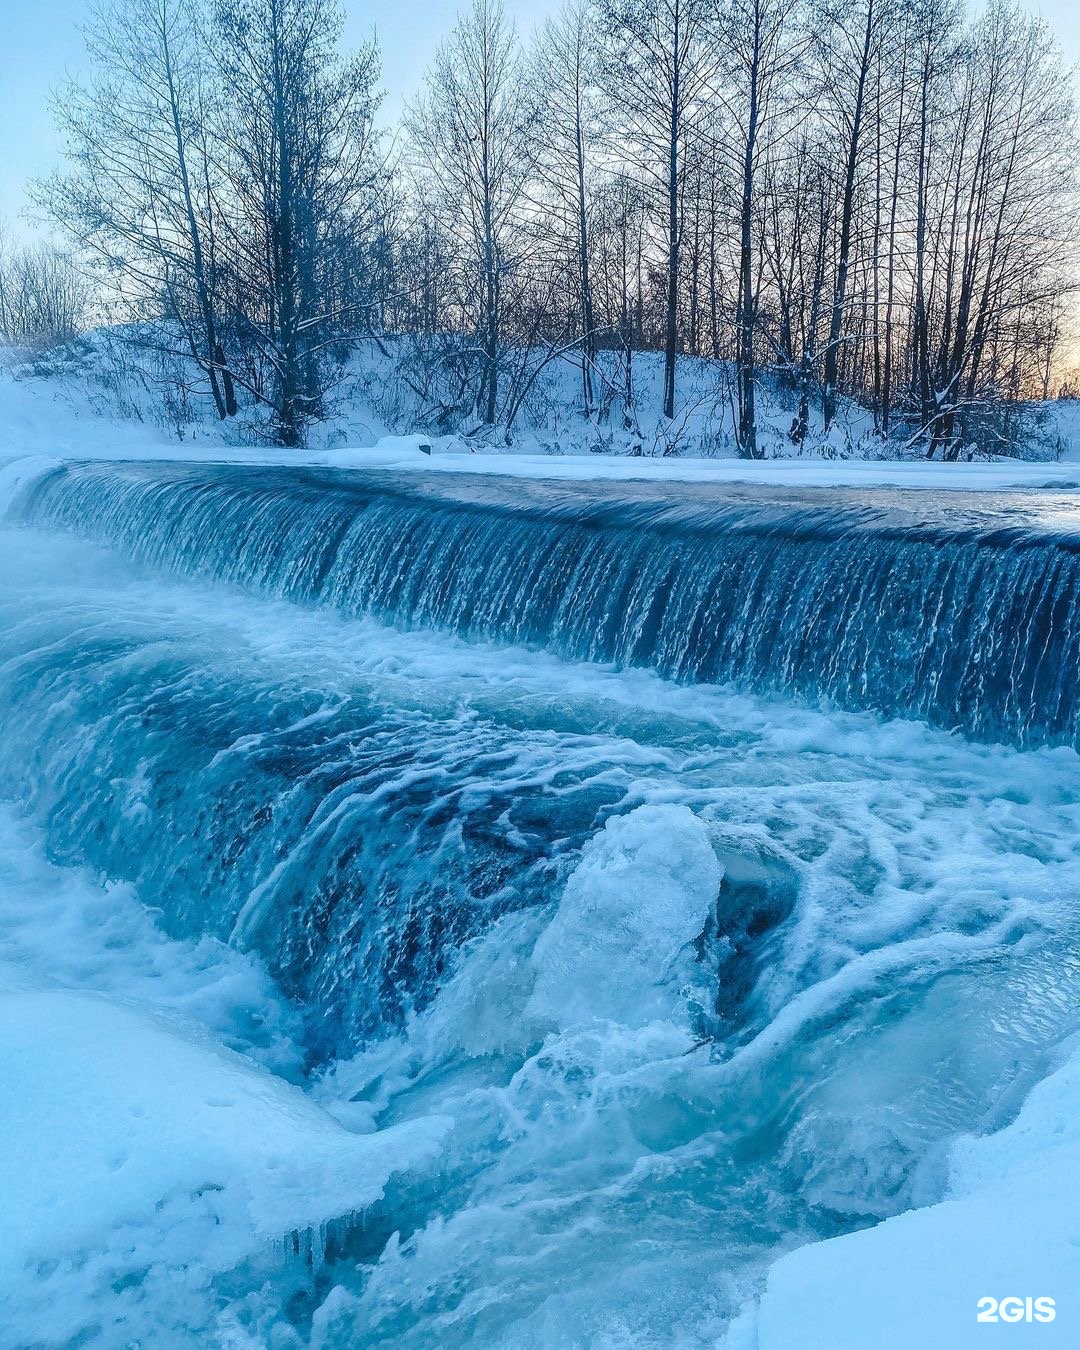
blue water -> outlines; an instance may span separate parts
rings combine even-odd
[[[384,618],[400,626],[445,629],[473,639],[540,646],[571,659],[647,667],[680,681],[733,682],[741,688],[829,699],[844,707],[915,716],[983,738],[1030,744],[1079,742],[1080,699],[1074,674],[1080,667],[1080,530],[1073,496],[1047,494],[949,495],[943,504],[920,492],[769,491],[680,485],[676,494],[654,484],[580,485],[291,469],[88,464],[57,469],[25,496],[19,512],[27,521],[77,530],[174,572],[233,580],[260,592]]]
[[[941,1192],[945,1148],[956,1133],[1001,1125],[1077,1019],[1076,898],[1080,884],[1080,778],[1075,748],[1076,538],[1060,503],[964,502],[917,517],[912,493],[849,498],[665,495],[627,487],[585,504],[576,489],[408,483],[297,471],[84,466],[53,473],[17,502],[0,540],[0,792],[58,872],[123,890],[175,947],[176,987],[205,987],[207,962],[246,961],[242,998],[186,1009],[208,1032],[297,1082],[355,1131],[445,1116],[454,1122],[438,1162],[411,1172],[321,1246],[252,1251],[181,1297],[182,1272],[152,1268],[153,1230],[100,1265],[58,1287],[84,1343],[341,1345],[712,1345],[780,1250],[867,1224]],[[141,937],[102,935],[80,900],[63,953],[23,915],[1,957],[67,986],[143,998]],[[21,1338],[32,1343],[41,1306],[29,1271],[16,1303]],[[32,894],[12,872],[10,895]]]

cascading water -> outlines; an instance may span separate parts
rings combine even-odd
[[[172,571],[236,581],[281,597],[507,643],[544,646],[567,658],[647,667],[680,681],[733,682],[744,688],[832,699],[842,706],[917,717],[982,738],[1034,744],[1080,741],[1080,528],[1070,499],[1045,499],[1037,511],[1024,497],[964,500],[931,510],[897,492],[850,497],[681,488],[676,501],[653,485],[629,484],[588,493],[544,483],[434,482],[407,475],[342,475],[323,471],[82,465],[46,474],[22,500],[24,519],[89,534]]]
[[[256,1237],[229,1186],[215,1199],[211,1158],[140,1212],[116,1212],[10,1277],[13,1344],[415,1346],[712,1345],[784,1248],[854,1229],[941,1194],[944,1151],[958,1132],[1002,1125],[1076,1020],[1080,794],[1076,752],[1077,536],[1057,512],[963,502],[921,523],[890,493],[862,501],[619,488],[583,505],[580,491],[239,468],[105,465],[62,467],[22,489],[0,541],[0,837],[0,988],[76,1042],[90,996],[119,1001],[86,1052],[96,1062],[142,1008],[274,1071],[253,1090],[214,1060],[190,1098],[194,1121],[230,1110],[261,1141],[270,1083],[296,1082],[343,1138],[290,1104],[287,1158],[348,1159],[273,1189],[283,1160],[227,1162],[263,1207]],[[385,1142],[398,1162],[358,1188],[355,1149]],[[809,706],[816,697],[921,721]],[[310,1231],[273,1243],[279,1212]],[[145,1034],[147,1062],[166,1052],[157,1021]]]

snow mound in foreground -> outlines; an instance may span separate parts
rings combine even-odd
[[[1011,1346],[1073,1347],[1080,1343],[1080,1314],[1075,1297],[1080,1285],[1080,1051],[1031,1092],[1015,1122],[997,1134],[959,1139],[952,1149],[950,1197],[939,1204],[897,1215],[877,1227],[797,1249],[773,1265],[761,1303],[737,1321],[724,1343],[726,1350],[823,1350],[908,1350],[921,1346],[934,1350],[978,1350],[999,1340]],[[1054,1299],[1054,1319],[1048,1322],[1028,1317],[1027,1299]],[[976,1320],[980,1311],[997,1316],[993,1324]]]
[[[150,1265],[186,1273],[191,1262],[209,1274],[229,1269],[258,1247],[373,1205],[393,1175],[433,1160],[448,1122],[433,1118],[370,1135],[352,1135],[300,1091],[242,1057],[186,1028],[97,996],[61,990],[9,989],[0,994],[0,1193],[4,1198],[6,1239],[0,1247],[0,1288],[13,1293],[16,1325],[48,1340],[67,1334],[44,1305],[41,1290],[97,1265],[121,1280]]]

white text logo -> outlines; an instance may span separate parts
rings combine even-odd
[[[979,1298],[977,1305],[977,1321],[993,1323],[1000,1321],[1009,1323],[1026,1322],[1051,1322],[1057,1317],[1054,1299],[1047,1297],[1029,1298],[1007,1297],[1000,1300],[990,1297]]]

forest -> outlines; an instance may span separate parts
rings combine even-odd
[[[0,246],[0,333],[9,343],[41,347],[101,327],[152,356],[171,397],[203,397],[223,422],[258,408],[276,445],[297,448],[338,399],[358,344],[375,343],[431,428],[507,442],[535,383],[558,361],[574,368],[575,416],[598,426],[634,427],[640,409],[634,356],[651,351],[664,366],[657,416],[677,424],[683,356],[709,359],[730,403],[737,452],[748,459],[762,454],[757,411],[763,387],[785,400],[792,453],[804,444],[813,417],[826,434],[842,406],[861,408],[886,451],[954,460],[967,445],[1008,452],[1015,408],[1076,392],[1074,303],[1078,269],[1077,124],[1072,79],[1046,23],[1006,0],[994,0],[975,15],[953,0],[572,0],[529,36],[518,33],[497,0],[476,0],[458,19],[393,125],[384,115],[377,42],[345,51],[342,12],[329,0],[130,0],[101,8],[86,32],[88,76],[56,92],[55,112],[67,145],[64,166],[32,187],[41,239]]]

